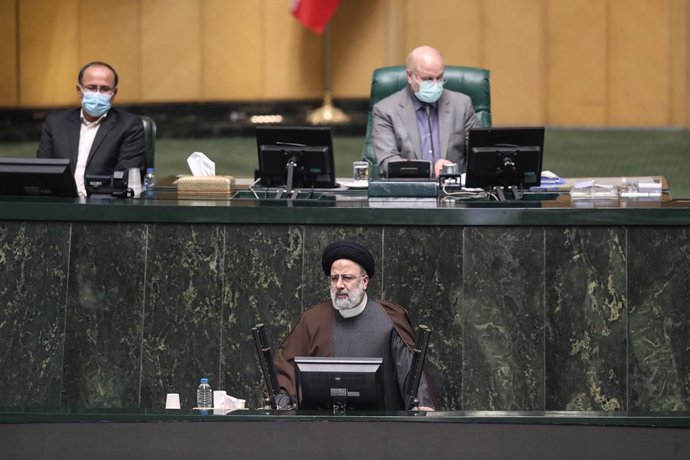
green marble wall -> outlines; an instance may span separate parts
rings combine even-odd
[[[62,373],[65,330],[65,308],[67,292],[71,226],[67,224],[45,223],[2,223],[0,230],[0,406],[35,406],[56,407],[60,405],[60,393],[63,383]]]
[[[251,407],[259,405],[262,382],[255,355],[250,327],[264,321],[270,341],[276,346],[306,306],[328,298],[328,289],[320,265],[321,250],[335,238],[357,238],[369,247],[377,260],[377,272],[370,284],[369,293],[407,306],[415,323],[429,325],[433,331],[427,369],[436,387],[441,410],[690,410],[690,287],[690,230],[682,227],[540,227],[384,226],[53,223],[5,223],[0,225],[0,406],[162,408],[166,392],[180,392],[183,406],[193,407],[198,377],[209,376],[212,386],[247,399]]]

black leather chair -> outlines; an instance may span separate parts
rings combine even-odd
[[[154,168],[155,154],[156,132],[156,124],[150,117],[142,115],[141,117],[144,131],[145,153],[145,158],[144,173],[147,168]]]
[[[444,86],[447,89],[460,92],[470,96],[481,127],[491,127],[490,92],[490,71],[486,69],[470,67],[446,66],[444,76],[447,80]],[[378,169],[371,139],[371,134],[373,122],[372,109],[375,104],[386,97],[404,88],[407,84],[406,66],[394,66],[374,69],[372,80],[367,128],[363,150],[363,159],[369,162],[371,177],[378,178]]]

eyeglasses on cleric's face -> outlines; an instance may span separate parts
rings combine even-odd
[[[364,274],[360,275],[353,275],[345,274],[341,275],[335,274],[330,276],[329,274],[328,279],[331,285],[336,285],[341,279],[345,285],[349,285],[353,283],[356,279],[361,278],[368,275]]]

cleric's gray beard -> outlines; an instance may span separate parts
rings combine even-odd
[[[358,306],[362,300],[364,296],[364,289],[363,284],[361,280],[357,287],[352,289],[348,294],[348,297],[339,299],[335,296],[338,292],[337,289],[331,289],[331,297],[333,305],[336,310],[346,310],[354,308]],[[344,293],[348,291],[343,289]]]

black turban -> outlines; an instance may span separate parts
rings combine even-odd
[[[330,275],[333,262],[342,259],[347,259],[358,263],[366,272],[369,277],[373,278],[375,271],[375,261],[373,256],[368,249],[356,241],[348,240],[344,240],[335,242],[326,247],[322,256],[322,268],[326,275]]]

